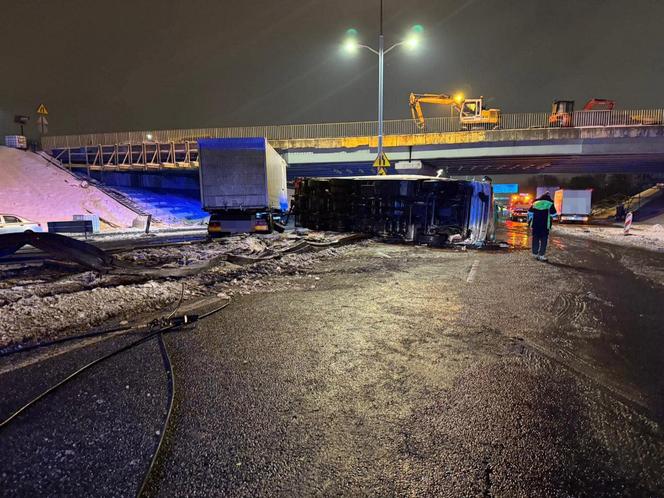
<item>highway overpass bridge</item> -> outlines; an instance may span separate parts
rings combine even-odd
[[[573,127],[548,127],[548,113],[503,114],[498,129],[460,130],[457,118],[429,118],[426,130],[419,130],[412,120],[385,121],[385,148],[391,161],[418,160],[433,168],[444,168],[452,175],[567,173],[593,173],[616,172],[629,173],[664,172],[664,109],[645,110],[581,111],[573,113]],[[160,173],[194,171],[198,168],[197,139],[207,137],[239,137],[264,136],[283,154],[289,165],[289,177],[304,176],[338,176],[372,173],[371,165],[376,155],[376,122],[352,122],[319,124],[126,132],[44,137],[42,146],[67,167],[84,168],[89,172],[147,172]]]

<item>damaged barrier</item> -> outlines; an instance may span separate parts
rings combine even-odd
[[[87,269],[109,274],[150,278],[182,278],[195,275],[215,266],[224,261],[242,265],[280,258],[286,254],[312,252],[353,243],[366,238],[364,234],[354,234],[340,237],[330,241],[294,240],[284,249],[266,249],[257,254],[243,254],[241,250],[231,250],[198,264],[189,264],[177,267],[146,267],[129,263],[119,260],[103,250],[89,243],[55,233],[38,233],[27,231],[22,233],[0,234],[0,260],[15,253],[25,245],[30,245],[44,252],[49,258],[78,264]]]
[[[404,241],[438,246],[453,244],[480,246],[495,239],[495,229],[492,186],[490,180],[472,181],[413,175],[391,175],[332,178],[297,179],[293,209],[297,225],[311,229],[348,232],[360,232]]]
[[[102,250],[91,244],[69,237],[55,233],[43,232],[38,233],[29,230],[19,233],[0,234],[0,258],[14,254],[25,245],[30,245],[44,252],[65,260],[74,262],[93,270],[106,271],[112,266],[112,257]]]

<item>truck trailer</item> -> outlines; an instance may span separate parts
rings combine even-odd
[[[264,137],[255,138],[236,138],[202,139],[198,141],[200,167],[199,170],[202,208],[210,214],[208,232],[212,237],[240,233],[270,233],[289,209],[286,181],[286,162]]]
[[[495,223],[491,182],[485,181],[468,181],[417,175],[372,176],[298,179],[296,183],[294,210],[297,225],[316,230],[342,231],[355,231],[397,240],[435,246],[462,244],[479,246],[494,239]]]
[[[557,218],[561,223],[574,221],[585,222],[589,222],[591,211],[591,207],[592,189],[575,190],[569,189],[558,189],[554,195],[554,203],[557,213]]]

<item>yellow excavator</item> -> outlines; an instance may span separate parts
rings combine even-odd
[[[443,105],[449,105],[457,111],[458,111],[461,128],[467,130],[476,128],[489,129],[494,129],[499,126],[500,116],[500,109],[485,109],[483,103],[483,97],[476,99],[466,99],[461,95],[452,96],[445,94],[420,94],[410,93],[409,102],[412,116],[419,129],[424,129],[426,124],[425,120],[421,107],[421,103]]]

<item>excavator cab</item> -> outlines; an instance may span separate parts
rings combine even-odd
[[[566,100],[555,100],[552,104],[552,109],[549,118],[549,127],[569,127],[573,126],[574,101]]]
[[[483,103],[483,98],[481,97],[478,99],[465,99],[460,108],[460,121],[463,129],[472,129],[478,127],[488,129],[497,128],[499,124],[500,109],[485,109]]]
[[[479,99],[468,99],[463,102],[460,113],[462,117],[472,118],[476,117],[480,114],[482,106],[482,101]]]

